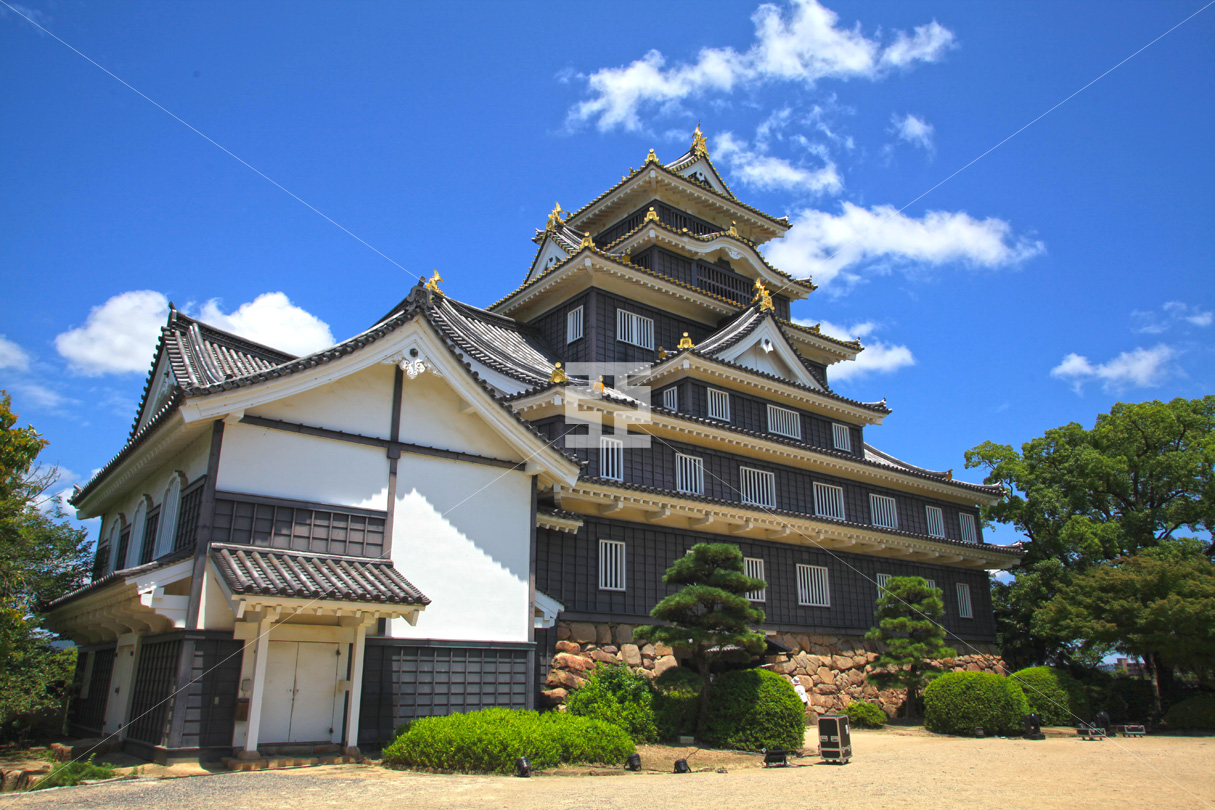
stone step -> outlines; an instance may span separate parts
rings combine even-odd
[[[223,758],[222,762],[227,769],[233,771],[249,771],[306,767],[323,765],[352,764],[361,761],[362,757],[336,754],[326,754],[318,756],[273,756],[265,757],[254,760],[244,760],[233,757]]]
[[[108,738],[90,738],[50,743],[49,748],[56,761],[67,761],[82,758],[90,754],[96,754],[99,758],[120,749],[121,742],[115,735]]]

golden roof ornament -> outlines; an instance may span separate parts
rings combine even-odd
[[[698,123],[697,127],[693,134],[691,149],[692,154],[708,158],[708,154],[707,143]]]
[[[592,389],[593,393],[600,394],[604,393],[605,386],[602,375],[600,375],[597,381],[592,385]]]
[[[654,206],[651,206],[645,216],[643,222],[659,221],[659,216],[655,210]]]
[[[658,356],[660,360],[664,360],[668,357],[666,350],[662,346],[658,346]]]
[[[754,287],[756,293],[751,304],[759,303],[761,312],[766,311],[770,311],[774,308],[770,293],[767,290],[761,280],[757,278]]]
[[[621,261],[625,263],[631,263],[631,247],[622,254]]]
[[[651,148],[643,164],[655,163],[659,162],[658,158],[655,153],[655,149]]]
[[[735,221],[732,221],[730,227],[727,232],[728,235],[736,238],[740,236],[739,232],[737,230]]]
[[[591,235],[589,231],[584,234],[584,235],[579,246],[580,249],[587,248],[594,248],[595,246]]]
[[[810,330],[812,333],[819,334],[821,329],[821,322],[815,324]]]
[[[569,381],[569,379],[562,367],[562,362],[557,362],[550,376],[550,383],[564,383]]]
[[[554,209],[548,216],[546,226],[546,231],[554,231],[560,226],[565,224],[564,212],[559,203],[556,203]]]
[[[678,344],[678,349],[683,350],[687,349],[689,350],[694,348],[693,342],[691,340],[688,332],[683,332],[682,337]]]
[[[948,480],[952,480],[953,478],[953,470],[951,467],[946,473],[946,479]]]
[[[443,294],[437,285],[443,280],[436,268],[435,269],[431,278],[424,283],[425,289],[433,293]]]

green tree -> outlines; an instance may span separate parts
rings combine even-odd
[[[1158,546],[1183,529],[1209,532],[1215,524],[1215,395],[1197,399],[1115,405],[1108,414],[1099,415],[1092,430],[1072,422],[1023,444],[1019,453],[1009,445],[986,442],[966,452],[966,466],[987,468],[986,483],[1004,485],[1005,499],[985,510],[985,519],[1012,526],[1025,536],[1025,557],[1012,585],[992,589],[998,628],[1009,657],[1019,665],[1047,663],[1080,666],[1084,653],[1094,651],[1086,640],[1042,636],[1034,630],[1034,614],[1077,575],[1093,565]]]
[[[702,733],[710,699],[710,674],[712,666],[717,661],[741,658],[760,653],[766,644],[763,633],[752,629],[765,621],[765,613],[747,600],[746,593],[766,588],[766,581],[746,575],[741,551],[736,545],[725,543],[701,543],[693,546],[688,554],[677,559],[664,574],[663,583],[682,587],[679,591],[664,598],[650,612],[651,617],[668,624],[639,626],[634,631],[635,638],[654,643],[663,643],[688,654],[702,681],[697,727],[698,736]]]
[[[922,577],[890,577],[880,592],[876,606],[877,625],[867,632],[866,638],[884,646],[867,679],[881,688],[906,688],[906,698],[903,705],[905,717],[917,717],[922,686],[943,669],[934,660],[956,658],[956,651],[944,645],[945,631],[941,623],[945,610],[940,590],[931,586]]]
[[[84,532],[68,526],[57,500],[47,495],[56,478],[54,471],[38,472],[33,464],[46,443],[31,427],[19,428],[8,395],[0,391],[0,736],[20,736],[62,705],[75,656],[73,651],[59,652],[50,647],[50,637],[38,627],[41,604],[83,583],[89,564],[89,551]]]
[[[1042,635],[1081,639],[1087,644],[1103,644],[1144,658],[1152,677],[1155,715],[1161,716],[1161,666],[1171,671],[1174,667],[1198,674],[1200,678],[1209,679],[1215,666],[1215,565],[1204,555],[1203,544],[1191,539],[1178,539],[1108,563],[1097,564],[1072,578],[1035,616],[1035,631]]]

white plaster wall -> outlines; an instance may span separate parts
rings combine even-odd
[[[393,637],[485,641],[527,641],[531,614],[529,595],[531,519],[531,479],[522,473],[495,467],[403,454],[398,472],[398,496],[394,521],[392,556],[396,569],[433,601],[421,614],[415,627],[400,619],[391,621]]]
[[[522,460],[522,456],[489,427],[480,415],[460,413],[466,404],[440,376],[430,373],[425,373],[412,380],[405,378],[402,393],[401,441],[514,461]]]
[[[389,437],[391,419],[394,365],[377,364],[325,385],[286,398],[249,409],[247,413],[270,418],[381,438]]]
[[[385,449],[276,430],[237,424],[225,427],[217,484],[217,489],[371,509],[384,510],[387,506],[388,461]]]
[[[204,585],[201,595],[201,601],[199,613],[202,629],[211,630],[231,630],[235,623],[235,614],[209,563],[204,570]]]

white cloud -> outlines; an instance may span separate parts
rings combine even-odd
[[[1014,236],[1008,223],[997,218],[976,219],[963,212],[930,211],[918,219],[904,215],[891,206],[861,207],[845,201],[838,215],[808,208],[800,212],[792,219],[792,226],[784,239],[770,243],[765,252],[771,263],[798,277],[812,276],[821,287],[835,282],[847,285],[860,281],[864,272],[888,272],[892,267],[937,266],[955,263],[976,267],[992,268],[1014,265],[1044,251],[1043,242]]]
[[[907,68],[914,63],[936,61],[954,44],[953,34],[935,22],[916,28],[913,34],[898,32],[889,47],[862,35],[859,25],[849,30],[837,27],[838,15],[813,0],[794,0],[788,14],[773,4],[764,3],[754,12],[755,42],[742,54],[732,48],[702,48],[694,62],[668,66],[662,53],[654,49],[629,65],[601,69],[586,77],[591,96],[570,109],[569,121],[572,125],[593,120],[603,132],[619,127],[629,130],[641,129],[640,110],[644,107],[662,107],[708,93],[731,93],[735,88],[769,82],[789,82],[812,85],[821,78],[880,78],[886,70]]]
[[[28,369],[30,359],[28,353],[17,344],[7,339],[4,335],[0,335],[0,369],[8,369],[16,371],[24,371]]]
[[[892,128],[898,138],[931,153],[934,148],[933,138],[934,134],[934,129],[933,125],[912,114],[908,114],[900,118],[897,114],[892,116]]]
[[[35,383],[23,382],[12,386],[22,401],[27,401],[36,407],[48,410],[57,410],[65,406],[78,404],[78,401],[63,395],[46,386]]]
[[[823,334],[845,340],[862,339],[864,348],[855,361],[847,361],[831,366],[828,373],[830,381],[834,383],[876,374],[890,373],[902,368],[914,365],[916,361],[912,352],[906,345],[888,343],[879,339],[864,340],[879,328],[872,320],[849,325],[843,325],[822,321],[819,326]],[[797,323],[811,327],[815,322],[804,319],[795,319]]]
[[[1159,344],[1149,349],[1139,348],[1120,354],[1106,363],[1094,364],[1086,357],[1073,353],[1066,355],[1059,365],[1051,370],[1051,376],[1071,383],[1074,390],[1079,394],[1087,382],[1100,381],[1105,391],[1117,391],[1132,387],[1157,387],[1173,372],[1170,362],[1177,354],[1173,348],[1165,344]]]
[[[1161,306],[1161,312],[1135,310],[1131,315],[1134,332],[1148,334],[1160,334],[1176,326],[1184,324],[1195,327],[1207,327],[1215,323],[1215,312],[1177,301],[1170,301]]]
[[[84,325],[59,334],[55,340],[56,348],[75,372],[90,376],[146,372],[152,359],[161,326],[167,322],[168,300],[159,292],[143,290],[121,293],[92,309]],[[222,310],[218,299],[208,300],[195,315],[202,321],[260,343],[292,353],[305,354],[333,345],[334,340],[328,325],[303,309],[293,305],[283,292],[266,293],[228,313]]]
[[[297,355],[306,355],[334,345],[335,341],[330,329],[326,323],[305,310],[291,303],[286,294],[281,291],[261,294],[254,301],[243,304],[233,312],[226,314],[221,309],[219,299],[211,299],[204,304],[196,317],[209,324],[259,343]]]
[[[813,194],[837,194],[843,189],[843,182],[834,163],[824,156],[825,166],[811,169],[800,167],[784,159],[764,154],[760,151],[752,149],[747,142],[736,138],[728,131],[715,138],[715,148],[719,157],[728,162],[736,178],[746,185],[763,190],[790,190],[807,192]]]
[[[168,301],[161,293],[149,290],[123,292],[91,310],[84,325],[59,334],[55,339],[56,348],[75,372],[88,376],[99,376],[112,373],[140,373],[148,370],[161,326],[167,321]]]

